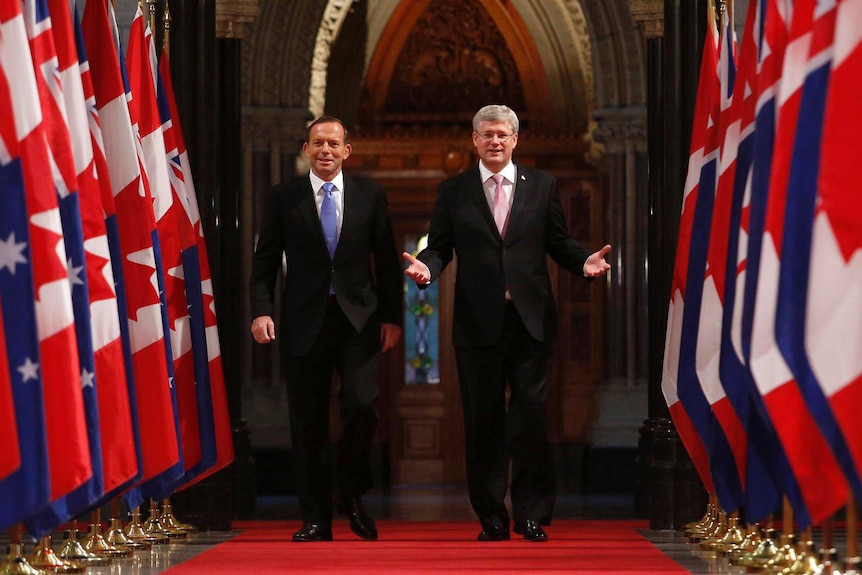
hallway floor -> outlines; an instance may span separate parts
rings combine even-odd
[[[466,492],[461,488],[446,486],[427,486],[423,487],[395,488],[388,494],[371,494],[364,499],[369,512],[378,519],[381,540],[385,539],[387,524],[410,522],[466,522],[469,526],[475,519],[470,508]],[[92,575],[158,575],[238,535],[236,530],[232,532],[211,532],[195,534],[186,541],[154,546],[152,550],[139,553],[134,558],[115,560],[112,565],[103,567],[89,567],[86,572]],[[649,531],[647,521],[638,522],[637,533],[683,569],[694,574],[721,573],[744,573],[743,568],[731,568],[722,562],[705,558],[679,533],[668,531]],[[581,496],[563,495],[558,498],[554,519],[563,520],[591,520],[618,521],[630,524],[633,513],[632,496]],[[295,497],[260,497],[257,502],[256,520],[267,521],[298,522],[298,507]],[[614,570],[614,554],[626,555],[629,551],[621,541],[620,546],[608,552],[606,573],[620,572]],[[346,533],[340,544],[366,545],[336,524],[339,532]],[[254,573],[254,557],[248,557],[248,563],[238,567],[237,573]],[[54,549],[59,550],[62,545],[60,533],[55,536]],[[33,541],[25,541],[25,554],[33,551]],[[554,540],[554,524],[547,529],[550,540]],[[0,536],[4,549],[8,539],[8,533]],[[284,546],[293,546],[286,536]],[[337,518],[336,523],[346,523],[345,519]],[[653,572],[646,565],[643,573]],[[475,532],[479,532],[479,523],[475,522]],[[512,545],[524,544],[513,540]],[[340,542],[336,540],[333,544],[336,548]],[[554,572],[567,572],[558,568]],[[571,572],[579,572],[574,566]]]

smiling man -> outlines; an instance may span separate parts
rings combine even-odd
[[[515,532],[528,541],[547,541],[543,526],[550,525],[556,492],[554,469],[545,408],[557,315],[545,254],[566,270],[589,278],[604,275],[610,267],[603,257],[610,249],[609,244],[593,254],[569,236],[554,177],[543,172],[514,165],[512,156],[518,142],[519,122],[516,113],[506,106],[492,105],[481,108],[474,117],[472,138],[479,160],[476,166],[439,184],[430,225],[428,247],[415,258],[404,252],[408,267],[404,273],[422,287],[437,280],[456,253],[458,258],[454,300],[453,339],[465,421],[467,477],[471,503],[481,523],[480,541],[509,540],[510,519],[504,501],[507,490],[510,457],[512,464],[512,508]],[[507,385],[511,393],[508,408],[506,404]]]
[[[342,173],[342,165],[352,151],[348,133],[340,119],[324,116],[310,124],[303,150],[311,165],[310,173],[275,188],[263,218],[251,274],[252,334],[257,343],[268,344],[277,338],[272,314],[277,277],[286,256],[287,268],[283,284],[281,324],[281,355],[287,382],[294,464],[303,525],[293,536],[295,543],[332,540],[333,493],[327,461],[330,386],[333,370],[337,371],[343,386],[339,395],[342,430],[335,469],[336,485],[335,510],[348,516],[352,531],[363,539],[378,539],[375,522],[367,513],[360,498],[371,486],[370,452],[378,421],[374,405],[378,393],[380,354],[392,348],[401,335],[401,298],[403,282],[383,187],[371,181]]]

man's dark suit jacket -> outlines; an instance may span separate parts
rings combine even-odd
[[[331,260],[326,246],[309,176],[299,177],[276,187],[264,214],[250,280],[252,316],[272,315],[276,279],[282,263],[282,254],[286,254],[287,268],[283,290],[281,336],[291,353],[298,356],[307,353],[317,338],[324,318],[331,283],[340,307],[355,329],[360,331],[376,311],[382,323],[402,325],[401,302],[403,291],[403,274],[387,209],[387,200],[383,188],[370,180],[344,174],[343,221],[336,252]]]
[[[552,176],[541,171],[518,167],[511,210],[504,240],[498,233],[484,190],[479,170],[477,166],[440,183],[429,232],[428,246],[417,257],[428,266],[433,282],[457,253],[458,261],[455,288],[453,339],[454,347],[483,347],[495,344],[502,334],[504,315],[504,296],[506,287],[523,322],[532,337],[540,341],[552,341],[556,332],[556,311],[546,259],[547,253],[563,268],[580,275],[590,252],[569,236],[561,203]]]

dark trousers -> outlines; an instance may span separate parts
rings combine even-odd
[[[548,395],[549,375],[553,346],[552,342],[538,342],[528,333],[513,305],[507,302],[503,336],[498,344],[490,347],[456,348],[456,359],[461,390],[465,424],[467,477],[471,503],[484,529],[509,527],[509,516],[504,503],[507,490],[510,456],[512,464],[512,509],[515,522],[532,519],[544,525],[550,524],[556,493],[556,483],[552,453],[548,435],[548,421],[545,404]],[[510,390],[508,409],[506,403],[507,383]]]
[[[372,477],[369,458],[378,423],[374,402],[378,394],[380,350],[380,322],[372,318],[361,332],[357,332],[341,310],[334,297],[330,296],[323,327],[309,353],[302,356],[284,354],[290,412],[294,467],[301,512],[304,522],[330,523],[333,515],[333,499],[329,458],[329,400],[333,369],[339,374],[342,384],[339,393],[339,401],[342,432],[338,445],[335,474],[337,492],[345,497],[361,496],[372,486]]]

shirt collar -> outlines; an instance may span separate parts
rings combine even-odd
[[[318,177],[313,171],[309,171],[310,183],[315,194],[319,193],[323,185],[326,181]],[[330,181],[335,185],[337,190],[344,192],[344,179],[343,172],[339,170],[338,174]]]
[[[510,183],[514,183],[516,178],[516,168],[514,163],[511,160],[499,173]],[[479,162],[479,167],[481,180],[484,183],[496,173],[490,171],[480,160]]]

